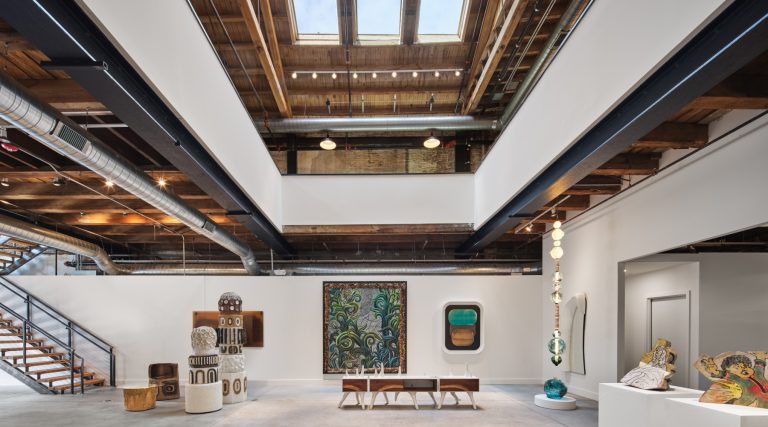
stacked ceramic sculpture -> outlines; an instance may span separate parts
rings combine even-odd
[[[668,390],[670,379],[676,370],[674,365],[677,354],[671,347],[671,342],[664,339],[657,339],[656,343],[651,351],[643,356],[638,366],[627,373],[620,381],[621,382],[630,386],[647,390]]]
[[[219,377],[219,362],[220,358],[216,351],[217,335],[215,329],[205,326],[193,329],[191,336],[193,355],[189,356],[189,380],[185,387],[185,409],[187,413],[206,413],[220,410],[223,405],[222,383]]]
[[[242,302],[240,297],[231,291],[221,295],[219,302],[219,310],[218,343],[221,360],[221,378],[223,386],[223,403],[238,403],[247,399],[247,378],[245,368],[245,362],[242,347],[246,340],[242,311]]]

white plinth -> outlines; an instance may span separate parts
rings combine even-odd
[[[201,384],[193,384],[187,383],[185,386],[185,409],[187,413],[196,414],[212,412],[222,409],[223,404],[222,381],[215,382],[217,383]]]
[[[698,390],[676,387],[672,387],[666,391],[660,391],[642,390],[619,383],[600,383],[599,388],[599,427],[633,427],[664,426],[667,418],[666,412],[666,401],[670,398],[698,398],[703,392]],[[676,426],[690,425],[694,424],[683,423]]]
[[[698,401],[698,398],[676,398],[666,400],[666,423],[662,426],[676,427],[686,425],[701,427],[768,427],[768,409],[757,408],[726,404],[703,403]]]
[[[534,403],[538,406],[549,409],[562,410],[572,410],[576,409],[576,399],[566,396],[559,399],[553,399],[546,396],[546,394],[537,394],[535,396]]]

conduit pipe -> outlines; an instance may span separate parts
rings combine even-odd
[[[373,132],[416,131],[442,130],[447,131],[480,130],[491,130],[496,129],[496,121],[489,119],[479,119],[472,116],[444,115],[426,115],[422,116],[399,116],[357,117],[303,118],[294,118],[269,120],[268,128],[262,125],[258,126],[260,132],[285,133],[293,133],[297,134],[323,132]]]
[[[117,266],[110,258],[104,249],[92,243],[32,224],[9,217],[4,215],[0,215],[0,234],[26,241],[33,242],[39,245],[58,249],[75,254],[85,256],[91,258],[99,269],[110,275],[127,274],[127,270]]]
[[[243,242],[222,228],[199,211],[190,207],[180,198],[159,188],[148,175],[116,154],[97,138],[82,128],[70,119],[54,111],[35,99],[28,91],[6,76],[0,73],[0,118],[28,132],[30,136],[56,152],[80,164],[169,215],[177,219],[194,231],[221,245],[240,257],[248,274],[258,274],[260,270],[252,250]]]

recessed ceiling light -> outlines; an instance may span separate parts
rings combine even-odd
[[[414,71],[413,70],[412,75],[414,78],[418,77],[418,72]]]
[[[294,71],[291,75],[292,78],[295,79],[297,78],[298,74],[295,72]]]
[[[352,76],[352,77],[356,79],[358,78],[358,75],[355,71]]]
[[[372,73],[372,78],[375,78],[373,79],[377,78],[377,73],[375,72]]]
[[[335,79],[337,78],[337,74],[335,73],[336,72],[332,73],[331,77],[333,78],[331,79]]]
[[[430,133],[430,137],[423,142],[424,147],[429,149],[433,149],[439,146],[440,144],[440,140],[436,138],[435,138],[433,133]]]
[[[315,72],[312,73],[312,78],[315,79],[317,78],[317,73]]]
[[[327,134],[326,138],[321,141],[320,143],[320,147],[325,150],[333,150],[335,149],[337,145],[334,141],[330,139],[329,135]]]
[[[394,70],[391,74],[393,78],[396,78],[397,76],[397,72],[395,71]]]
[[[434,74],[435,77],[439,77],[440,76],[440,72],[439,71],[435,71]]]

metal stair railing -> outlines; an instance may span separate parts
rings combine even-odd
[[[78,323],[72,320],[31,293],[4,277],[0,275],[0,290],[4,288],[20,299],[26,307],[26,316],[22,316],[7,305],[0,303],[0,307],[13,313],[13,315],[26,324],[32,325],[35,330],[52,339],[58,345],[68,350],[71,354],[76,355],[76,337],[84,339],[108,357],[108,367],[109,385],[114,387],[116,378],[115,358],[114,347]],[[33,308],[38,310],[64,327],[67,332],[67,343],[62,341],[32,322],[32,312]],[[26,347],[26,328],[24,337]],[[81,376],[81,386],[83,381]],[[24,354],[26,358],[26,349]]]

